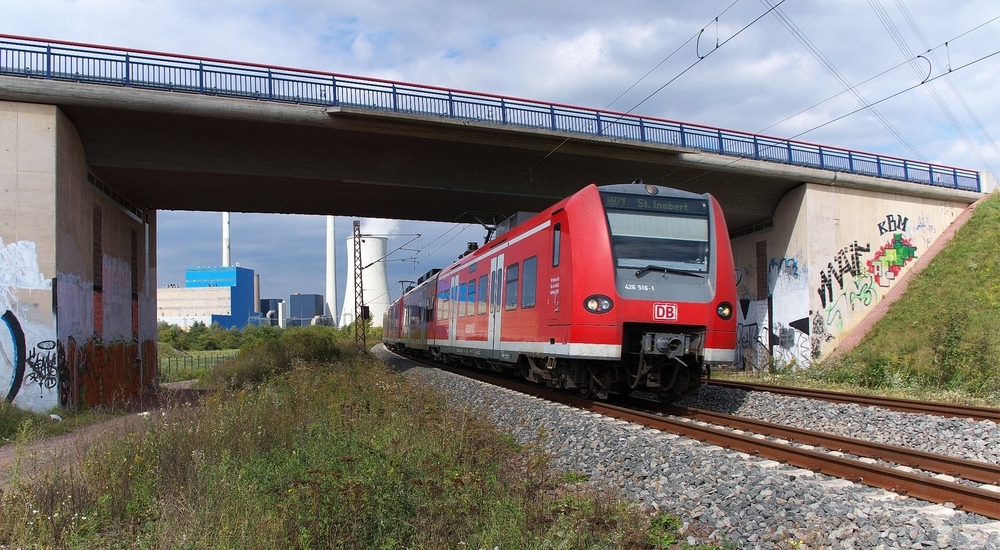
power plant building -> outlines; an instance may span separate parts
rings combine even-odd
[[[223,266],[221,267],[193,267],[186,270],[185,287],[165,287],[157,289],[157,320],[182,327],[187,328],[199,321],[207,325],[217,323],[224,329],[236,328],[240,329],[249,324],[259,324],[261,314],[255,310],[254,289],[254,274],[253,270],[236,266]]]
[[[322,317],[324,313],[324,296],[316,294],[294,294],[289,297],[287,316],[287,322],[289,326],[307,326],[313,324],[313,320],[318,317]]]

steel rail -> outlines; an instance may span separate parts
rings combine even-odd
[[[921,470],[948,475],[987,484],[1000,484],[1000,466],[992,464],[926,452],[898,446],[878,443],[826,433],[813,431],[710,411],[678,406],[662,407],[662,412],[672,415],[783,439],[818,447],[886,461]]]
[[[989,420],[1000,424],[1000,409],[910,400],[897,398],[851,394],[831,391],[788,387],[721,380],[712,380],[710,384],[722,387],[741,389],[747,391],[763,391],[783,395],[816,399],[837,403],[842,403],[881,407],[896,411],[980,420]]]
[[[498,377],[446,366],[434,365],[438,368],[486,383],[626,421],[784,463],[812,471],[887,490],[921,500],[941,504],[951,504],[958,508],[994,519],[1000,519],[1000,494],[981,488],[969,486],[875,464],[872,464],[736,433],[725,429],[699,425],[689,421],[675,420],[610,404],[593,401]]]

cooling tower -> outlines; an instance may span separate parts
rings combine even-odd
[[[385,258],[388,238],[361,235],[361,246],[363,297],[364,304],[370,309],[372,327],[382,327],[383,317],[389,305],[389,297]],[[353,323],[355,311],[355,291],[354,238],[347,238],[346,243],[348,266],[340,326],[346,326]]]

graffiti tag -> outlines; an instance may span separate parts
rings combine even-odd
[[[853,278],[862,273],[861,253],[870,251],[870,245],[861,246],[856,241],[850,245],[841,249],[832,261],[828,263],[827,269],[822,270],[820,274],[821,285],[817,291],[821,299],[821,304],[825,308],[828,302],[832,302],[834,297],[833,281],[837,282],[841,291],[844,287],[844,274],[850,274]]]
[[[880,235],[885,235],[886,233],[905,232],[908,218],[898,215],[894,217],[891,215],[886,215],[886,221],[877,223]]]

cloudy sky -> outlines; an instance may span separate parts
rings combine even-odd
[[[442,0],[237,0],[0,0],[0,33],[153,50],[374,77],[615,110],[777,136],[997,173],[1000,163],[1000,5],[994,0],[933,1],[929,0],[630,0],[610,1]],[[308,216],[236,214],[232,216],[233,260],[261,272],[263,296],[285,298],[293,292],[324,294],[326,219]],[[389,285],[398,296],[398,280],[414,279],[432,267],[442,267],[484,232],[479,227],[366,219],[365,228],[374,233],[407,234],[390,240],[390,251],[421,235],[388,258]],[[186,266],[217,265],[221,262],[221,215],[217,213],[159,212],[159,285],[182,284]],[[338,241],[350,236],[350,218],[337,218]],[[341,245],[338,281],[344,287],[346,263]],[[862,101],[877,105],[855,114]]]

